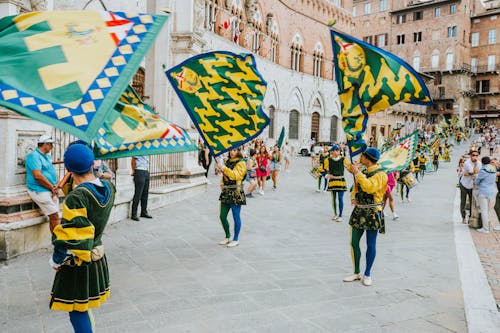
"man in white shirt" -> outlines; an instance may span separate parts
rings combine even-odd
[[[474,150],[470,152],[471,157],[465,162],[461,172],[460,185],[460,208],[462,219],[462,223],[467,223],[466,218],[466,213],[465,206],[466,208],[467,197],[469,198],[470,206],[472,206],[472,191],[474,183],[474,180],[479,171],[479,164],[478,159],[479,153]],[[469,218],[471,215],[471,207],[469,207]]]

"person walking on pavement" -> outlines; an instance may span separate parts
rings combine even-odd
[[[483,227],[477,230],[479,233],[489,233],[490,227],[489,211],[495,204],[497,187],[496,189],[496,175],[497,171],[494,165],[492,165],[489,156],[484,156],[481,161],[482,165],[476,178],[473,183],[478,186],[478,194],[477,198],[480,210]],[[500,231],[500,226],[495,226],[493,230]]]
[[[285,162],[285,172],[289,172],[291,159],[291,150],[288,141],[286,141],[284,146],[282,148],[283,154],[283,158]]]
[[[466,203],[468,199],[470,205],[469,210],[469,217],[471,216],[472,210],[472,191],[474,183],[474,179],[479,172],[478,151],[472,150],[470,153],[470,158],[465,161],[459,183],[460,191],[460,210],[462,218],[462,223],[467,223],[466,216]]]
[[[259,194],[264,196],[267,178],[270,174],[270,166],[269,168],[270,160],[270,156],[265,146],[261,145],[256,156],[257,167],[256,171],[257,175],[257,183],[259,187]]]
[[[137,214],[138,206],[140,201],[141,208],[141,212],[140,216],[146,218],[152,218],[147,209],[148,202],[149,188],[150,183],[149,162],[149,156],[138,156],[136,157],[132,157],[132,175],[134,178],[134,182],[135,188],[132,205],[131,218],[132,220],[139,221],[140,220]]]
[[[90,333],[94,332],[92,315],[90,309],[98,307],[107,300],[110,294],[109,274],[107,261],[101,239],[112,209],[114,205],[115,188],[108,180],[96,178],[92,170],[94,155],[88,146],[80,144],[69,146],[64,155],[64,165],[71,173],[76,186],[66,197],[63,203],[62,223],[54,227],[52,239],[54,250],[49,262],[56,271],[50,298],[50,309],[69,312],[70,321],[76,333]]]
[[[59,188],[55,168],[52,163],[50,152],[55,141],[48,135],[41,135],[38,140],[37,144],[37,148],[27,155],[25,163],[26,169],[26,185],[30,198],[39,206],[42,211],[49,219],[49,228],[51,232],[60,223],[59,212],[59,201],[58,194]]]
[[[271,177],[273,184],[273,190],[277,190],[278,175],[280,171],[282,159],[282,155],[278,146],[276,144],[272,149],[272,153],[270,157],[270,167]]]
[[[222,173],[221,186],[222,190],[219,198],[220,202],[220,220],[225,233],[225,239],[218,244],[229,247],[234,247],[239,245],[239,235],[241,228],[241,221],[240,214],[242,205],[246,205],[246,198],[243,188],[243,184],[246,174],[247,166],[239,149],[235,148],[229,152],[229,157],[224,164],[220,163],[217,163],[217,167]],[[232,241],[231,239],[229,223],[227,217],[231,209],[234,222],[234,235]]]
[[[361,172],[354,163],[349,167],[350,172],[354,175],[355,179],[353,190],[351,194],[351,202],[354,207],[349,222],[351,229],[351,252],[354,269],[354,273],[344,278],[343,282],[352,282],[358,280],[362,280],[363,285],[368,286],[372,285],[371,270],[376,254],[376,241],[378,232],[385,233],[385,227],[384,216],[382,210],[382,205],[383,197],[387,187],[387,175],[377,163],[380,156],[378,149],[369,147],[361,154],[360,163],[366,168]],[[366,255],[366,266],[363,277],[360,274],[360,262],[361,252],[359,242],[366,230],[366,237],[367,246]]]
[[[393,215],[393,220],[397,220],[399,217],[396,212],[395,210],[394,203],[394,199],[392,193],[393,190],[396,185],[396,172],[391,172],[387,174],[388,178],[387,187],[385,194],[384,194],[382,211],[384,211],[388,200],[389,202],[389,207]]]

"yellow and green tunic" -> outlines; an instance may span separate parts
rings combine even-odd
[[[68,194],[63,203],[61,224],[56,226],[53,231],[52,242],[56,251],[61,249],[67,253],[66,259],[60,269],[55,276],[50,299],[50,308],[54,310],[86,312],[89,308],[99,307],[101,303],[105,302],[110,295],[108,266],[101,239],[113,207],[115,196],[115,187],[106,180],[93,182],[88,182],[81,184]]]
[[[246,199],[242,183],[245,178],[247,166],[244,160],[239,158],[235,159],[230,159],[226,160],[221,183],[222,189],[219,199],[222,203],[230,205],[232,204],[239,205],[246,205]]]
[[[386,173],[376,164],[355,175],[355,184],[351,195],[351,199],[355,199],[357,204],[354,208],[350,218],[349,225],[358,229],[369,230],[377,230],[381,233],[385,233],[385,228],[384,215],[382,212],[382,207],[383,197],[386,191],[388,178]]]
[[[345,168],[350,166],[350,162],[344,157],[339,156],[339,157],[335,159],[331,157],[324,160],[323,166],[324,170],[326,170],[329,175],[333,176],[333,179],[328,179],[328,191],[346,191],[347,189],[346,180],[344,174]]]

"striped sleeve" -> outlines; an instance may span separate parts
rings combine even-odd
[[[56,226],[53,231],[52,242],[55,247],[61,247],[72,252],[75,256],[75,263],[80,266],[85,262],[87,263],[91,261],[91,251],[93,247],[95,230],[93,225],[88,218],[87,213],[87,209],[80,191],[73,191],[64,201],[62,207],[62,219],[61,224]]]

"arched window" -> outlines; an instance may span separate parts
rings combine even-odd
[[[270,13],[267,14],[266,23],[266,31],[268,35],[269,35],[271,40],[270,45],[269,57],[272,62],[277,63],[279,58],[279,33],[278,24],[276,20],[274,18],[274,14]]]
[[[432,54],[431,62],[431,66],[434,70],[435,69],[439,67],[439,52],[438,50],[434,50]]]
[[[421,70],[420,69],[420,56],[416,55],[415,57],[414,55],[413,62],[413,68],[417,71]]]
[[[261,48],[263,39],[262,28],[263,24],[262,16],[258,8],[256,8],[251,19],[251,23],[254,29],[254,32],[252,42],[252,52],[258,54]]]
[[[215,32],[216,21],[217,11],[217,7],[216,0],[206,0],[205,9],[205,28],[210,31]]]
[[[311,122],[311,138],[314,138],[316,141],[317,142],[319,141],[320,133],[319,134],[320,128],[320,115],[318,112],[314,112],[312,113]]]
[[[145,72],[144,68],[140,67],[137,71],[132,80],[132,85],[133,89],[137,92],[138,96],[142,99],[144,98],[145,82]]]
[[[317,43],[315,49],[313,53],[313,76],[317,77],[321,77],[323,76],[324,56],[323,48],[321,44],[322,43]]]
[[[338,118],[337,116],[333,116],[331,117],[330,136],[330,141],[335,142],[339,141],[338,140],[338,134],[337,130],[338,122]]]
[[[446,55],[446,70],[452,70],[453,68],[454,57],[452,52],[448,52]]]
[[[293,39],[291,49],[291,69],[295,71],[302,71],[303,67],[303,56],[304,58],[302,43],[302,39],[300,35],[296,34]]]
[[[275,110],[274,106],[270,106],[269,109],[269,116],[270,120],[268,128],[268,137],[270,138],[274,138],[275,117]]]
[[[295,110],[291,110],[289,116],[289,139],[298,139],[299,135],[299,111]]]

